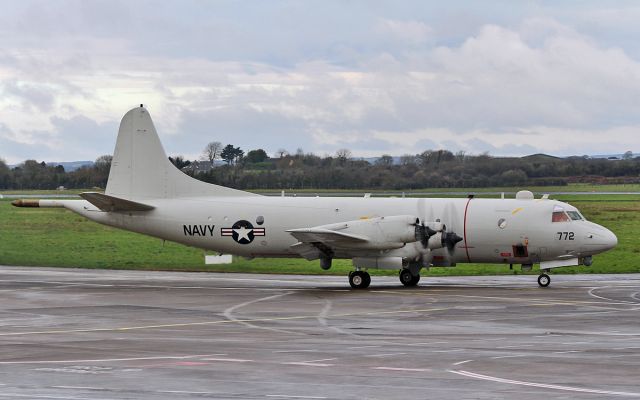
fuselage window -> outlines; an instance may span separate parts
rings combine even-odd
[[[554,211],[552,215],[552,222],[568,222],[571,220],[569,216],[563,211]]]

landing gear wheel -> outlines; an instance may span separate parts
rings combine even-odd
[[[403,285],[408,287],[415,286],[417,285],[420,279],[420,275],[414,275],[407,269],[402,269],[399,274],[399,278],[401,282]]]
[[[370,275],[364,271],[354,271],[349,274],[349,280],[350,286],[354,289],[365,289],[370,286],[371,280]]]
[[[538,283],[540,287],[548,287],[551,282],[550,276],[545,273],[543,273],[539,275],[538,279]]]

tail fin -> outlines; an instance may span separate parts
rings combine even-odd
[[[125,114],[121,122],[106,189],[106,195],[128,199],[171,198],[201,196],[255,196],[255,194],[203,182],[190,177],[175,167],[168,159],[160,141],[148,111],[142,105],[131,110]]]

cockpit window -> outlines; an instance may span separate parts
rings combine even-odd
[[[570,219],[564,211],[554,211],[552,217],[552,222],[566,222],[570,221]]]
[[[552,218],[552,222],[568,222],[571,220],[570,218],[565,212],[563,208],[559,206],[555,206],[553,211]]]
[[[584,219],[580,213],[576,211],[567,211],[567,213],[572,220],[582,220]]]

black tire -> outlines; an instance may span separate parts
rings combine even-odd
[[[542,274],[540,274],[538,278],[538,283],[540,287],[548,287],[551,282],[550,276],[544,273]]]
[[[369,273],[367,272],[363,272],[365,279],[365,286],[362,288],[368,288],[370,285],[371,281],[371,277]]]
[[[349,274],[349,280],[350,286],[354,289],[364,289],[368,287],[370,283],[370,278],[369,274],[363,271],[354,271]]]
[[[417,285],[418,281],[420,280],[420,276],[419,275],[415,276],[407,269],[402,269],[400,272],[399,277],[400,281],[404,286],[409,287]]]

